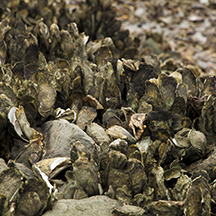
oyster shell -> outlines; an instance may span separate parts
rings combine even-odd
[[[1,180],[0,189],[1,194],[8,198],[9,202],[10,202],[13,200],[15,200],[18,194],[19,189],[22,188],[24,181],[23,183],[23,178],[19,171],[15,168],[8,168],[1,172],[0,177]]]
[[[70,153],[71,162],[74,163],[79,157],[84,156],[88,158],[90,161],[90,153],[88,149],[79,141],[78,141],[74,143],[73,142]]]
[[[215,116],[214,112],[215,108],[215,97],[213,95],[209,95],[207,99],[202,108],[201,113],[199,124],[199,128],[201,132],[202,132],[207,136],[210,138],[214,138],[215,134],[214,127]]]
[[[131,142],[137,141],[136,140],[127,130],[122,127],[117,125],[112,125],[114,126],[109,127],[106,132],[109,135],[114,138],[126,139],[127,140]]]
[[[174,187],[171,191],[172,195],[174,199],[180,201],[184,201],[187,196],[188,190],[189,189],[191,185],[191,181],[192,181],[190,177],[189,177],[185,174],[182,173],[180,177],[178,179]]]
[[[93,122],[93,123],[87,125],[86,133],[101,147],[101,151],[104,152],[106,152],[107,151],[109,146],[108,146],[111,141],[111,140],[107,134],[104,128],[97,124],[98,123]]]
[[[70,151],[72,143],[79,141],[84,145],[90,150],[92,149],[94,142],[94,140],[90,137],[82,130],[78,126],[63,119],[59,119],[59,120],[48,121],[42,125],[42,131],[44,135],[44,142],[46,145],[46,153],[43,158],[64,157],[70,157]],[[61,143],[61,145],[58,144]]]
[[[15,159],[16,162],[21,163],[22,163],[29,168],[31,168],[31,165],[41,160],[42,156],[44,153],[44,144],[40,141],[37,139],[33,139],[35,140],[31,140],[28,145],[27,144],[24,148]]]
[[[156,215],[159,214],[172,216],[171,215],[181,216],[183,214],[184,202],[182,201],[174,201],[162,200],[158,200],[160,201],[155,201],[148,205],[148,210],[154,214]]]
[[[128,143],[126,141],[119,138],[119,139],[114,140],[111,144],[110,142],[109,149],[110,150],[115,150],[120,152],[126,155],[127,157],[128,155]]]
[[[183,69],[177,71],[180,72],[182,75],[182,83],[184,83],[187,87],[188,91],[188,95],[194,96],[198,96],[199,92],[198,86],[196,81],[196,77],[195,76],[191,70],[187,68],[183,68]]]
[[[120,214],[128,215],[133,216],[142,216],[145,212],[145,210],[137,206],[128,205],[124,205],[121,207],[114,207],[114,210],[113,208],[112,214],[116,216]]]
[[[89,196],[99,194],[99,190],[98,186],[99,182],[98,173],[98,168],[94,161],[93,160],[89,161],[87,157],[80,156],[73,164],[73,175],[74,175],[77,182],[86,193]]]
[[[183,148],[184,149],[183,153],[182,151],[179,151],[179,156],[183,157],[186,160],[191,160],[189,161],[195,160],[205,155],[207,148],[207,141],[205,136],[202,132],[194,130],[194,129],[183,128],[183,129],[175,134],[175,138],[172,140],[175,146],[179,148]]]
[[[123,125],[122,121],[118,115],[118,113],[112,109],[108,108],[110,109],[107,109],[105,113],[103,114],[102,119],[103,123],[106,128],[108,128],[114,125],[118,125],[121,126]]]
[[[96,110],[100,110],[105,109],[103,107],[98,100],[91,95],[88,95],[83,99],[85,104],[88,106],[90,106],[96,108]]]
[[[30,125],[25,114],[24,108],[21,106],[20,105],[17,109],[16,107],[11,108],[10,112],[8,113],[8,117],[12,125],[13,125],[19,136],[23,138],[22,136],[24,135],[26,136],[28,140],[37,139],[40,141],[44,140],[43,139],[43,135],[34,129],[35,128],[30,127]],[[24,141],[27,141],[25,138]]]
[[[23,187],[22,193],[21,191],[20,196],[19,202],[16,207],[15,214],[18,215],[24,214],[29,215],[33,215],[31,216],[38,214],[38,215],[42,214],[44,210],[47,206],[48,198],[49,200],[50,196],[49,190],[45,182],[41,180],[35,179],[29,179],[27,185],[26,183]]]
[[[160,91],[161,97],[164,102],[165,108],[166,110],[170,110],[170,109],[174,102],[176,95],[175,96],[175,91],[177,86],[177,82],[175,78],[171,76],[168,76],[164,74],[161,74],[158,78],[159,89]]]
[[[209,176],[208,175],[206,172],[201,170],[201,175],[196,176],[196,175],[194,172],[194,177],[191,183],[191,185],[188,191],[187,197],[185,201],[184,212],[185,215],[194,215],[192,214],[201,215],[210,215],[210,211],[211,207],[210,206],[211,200],[210,189],[208,183],[208,179],[205,178],[205,175]]]
[[[112,210],[116,214],[122,214],[173,215],[211,214],[215,213],[215,204],[211,197],[215,199],[214,183],[216,166],[215,159],[215,76],[205,77],[199,68],[192,66],[181,68],[182,64],[171,58],[176,56],[169,48],[161,35],[152,31],[146,32],[146,38],[130,34],[129,30],[121,29],[121,21],[128,13],[115,17],[121,6],[110,1],[19,1],[1,1],[0,44],[0,154],[7,162],[10,158],[16,159],[8,162],[8,168],[2,161],[0,177],[0,214],[24,215],[41,215],[46,208],[49,201],[54,199],[82,199],[94,195],[105,194],[126,203],[142,206],[145,210],[134,213],[134,207],[129,206]],[[161,56],[144,56],[145,60],[139,57],[152,51]],[[133,2],[128,6],[128,11],[133,10],[137,5]],[[64,202],[58,208],[69,209],[69,204]],[[155,3],[151,2],[143,5],[151,8]],[[213,183],[211,194],[209,184],[210,178]],[[139,46],[141,42],[148,47]],[[9,127],[9,122],[13,127]]]
[[[97,114],[97,112],[95,108],[87,106],[83,106],[79,113],[78,114],[77,120],[76,123],[83,131],[87,125],[91,123],[92,123],[92,121],[96,118]]]
[[[164,171],[162,167],[160,166],[154,165],[149,176],[149,183],[150,187],[154,188],[154,193],[157,198],[155,199],[160,199],[171,200],[170,196],[168,192],[168,190],[165,186],[164,177]]]
[[[135,138],[138,140],[141,136],[143,132],[146,127],[144,124],[145,119],[146,115],[147,114],[141,113],[135,113],[137,114],[133,114],[130,119],[129,126],[130,127],[132,128]]]
[[[59,119],[63,119],[67,120],[72,123],[76,121],[77,117],[77,115],[75,111],[70,109],[71,108],[68,108],[65,110],[59,107],[59,108],[56,109],[54,113],[54,117],[58,119],[61,118]]]
[[[69,157],[55,157],[57,158],[52,158],[40,160],[40,161],[36,163],[36,165],[41,171],[42,172],[46,174],[49,178],[50,179],[54,178],[62,171],[70,167],[71,167],[71,162]]]

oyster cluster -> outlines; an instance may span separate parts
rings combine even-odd
[[[189,69],[177,64],[172,58],[160,59],[154,56],[143,56],[137,59],[139,40],[130,36],[128,31],[120,30],[121,24],[115,17],[115,11],[110,0],[105,1],[50,1],[2,1],[0,5],[1,9],[0,36],[0,150],[0,215],[41,215],[52,206],[54,201],[62,199],[81,199],[96,195],[104,195],[122,202],[127,206],[135,205],[144,209],[146,215],[209,215],[216,210],[215,170],[216,106],[216,77],[197,77],[194,68]],[[112,209],[115,214],[133,215],[132,213],[122,212]]]

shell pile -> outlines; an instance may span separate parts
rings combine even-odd
[[[62,199],[81,199],[95,195],[104,195],[128,205],[135,205],[144,209],[146,215],[209,215],[216,212],[216,149],[215,145],[216,135],[216,77],[198,77],[193,69],[189,69],[169,58],[165,60],[152,56],[139,56],[139,39],[131,37],[127,30],[122,30],[120,21],[115,18],[115,11],[111,1],[12,1],[0,2],[0,126],[0,215],[41,215],[48,209],[52,208],[53,202]]]

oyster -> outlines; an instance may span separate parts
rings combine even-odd
[[[43,158],[64,157],[70,157],[70,152],[71,146],[74,142],[79,141],[83,144],[90,150],[92,149],[94,142],[94,140],[90,137],[82,130],[78,126],[63,119],[58,119],[60,120],[47,121],[49,122],[44,123],[42,127],[42,131],[44,135],[44,142],[46,145],[46,153]],[[61,145],[58,144],[61,143]]]
[[[58,119],[61,118],[59,119],[63,119],[67,120],[72,123],[76,121],[77,117],[77,115],[75,111],[70,109],[71,108],[68,108],[65,110],[59,107],[59,108],[56,109],[54,113],[54,117]]]
[[[208,175],[206,171],[200,170],[200,173],[194,173],[192,177],[193,178],[190,188],[189,188],[187,197],[185,201],[184,212],[185,215],[195,215],[193,214],[200,215],[210,215],[210,211],[211,207],[210,206],[211,200],[210,189],[208,183]]]
[[[102,152],[107,151],[109,146],[108,146],[111,141],[111,140],[103,127],[94,122],[92,123],[87,125],[86,133],[100,146]]]
[[[11,108],[10,112],[8,113],[8,117],[12,125],[13,125],[19,136],[23,138],[23,134],[24,135],[26,136],[28,140],[37,139],[40,141],[44,140],[43,139],[43,135],[34,129],[35,128],[30,127],[30,125],[25,114],[24,108],[21,106],[20,105],[17,109],[16,107]],[[27,141],[25,138],[24,141]]]
[[[112,109],[108,108],[110,109],[107,109],[105,113],[103,114],[102,119],[103,123],[106,128],[108,128],[114,125],[118,125],[121,126],[123,125],[122,121],[119,116],[117,112]]]
[[[96,108],[96,110],[100,110],[105,109],[103,107],[98,100],[91,95],[88,95],[83,99],[85,104],[88,106],[90,106]]]
[[[67,168],[71,167],[71,162],[69,157],[58,157],[54,158],[44,159],[37,162],[36,165],[41,171],[42,172],[46,174],[49,178],[50,179],[54,178],[56,176],[63,170],[67,169]]]
[[[83,131],[85,129],[86,125],[90,124],[95,119],[97,115],[96,109],[92,107],[87,106],[83,106],[79,113],[78,114],[77,120],[76,123]]]
[[[174,199],[180,201],[184,201],[187,196],[188,190],[190,188],[192,179],[185,174],[183,172],[178,179],[173,189],[174,190],[171,190],[172,195]]]
[[[23,178],[19,171],[15,168],[8,168],[1,172],[0,177],[1,181],[0,188],[1,194],[7,197],[10,203],[13,200],[15,200],[17,195],[20,188],[22,188],[23,183]]]
[[[140,216],[144,214],[145,212],[145,210],[139,207],[130,205],[124,205],[121,207],[114,207],[114,210],[113,208],[112,214],[118,216],[116,215],[123,214],[133,216]]]
[[[136,140],[127,130],[120,126],[116,125],[114,125],[107,129],[107,134],[114,138],[119,138],[129,140],[131,142],[137,141]]]
[[[15,161],[19,163],[23,163],[26,166],[30,168],[32,164],[33,164],[41,160],[42,156],[44,153],[44,144],[40,141],[38,139],[34,139],[30,141],[29,144],[24,147],[24,148],[15,159]]]
[[[177,86],[177,82],[175,78],[171,76],[168,76],[164,74],[161,74],[158,78],[158,83],[160,91],[161,96],[163,101],[164,101],[165,108],[166,110],[170,110],[171,106],[172,106],[176,96],[175,93],[176,88]]]
[[[184,69],[176,70],[182,74],[182,83],[184,83],[187,87],[188,91],[188,95],[197,96],[198,96],[199,91],[198,86],[195,75],[193,73],[190,69],[186,68],[182,68]]]
[[[93,160],[89,161],[87,157],[81,156],[73,163],[73,174],[79,185],[84,191],[88,196],[99,194],[99,190],[98,186],[99,182],[98,175],[98,168]]]
[[[207,136],[212,139],[215,135],[214,126],[214,119],[215,101],[215,97],[213,95],[209,95],[207,99],[202,108],[201,113],[199,124],[199,128],[201,132],[202,132]]]
[[[101,170],[100,175],[105,178],[101,180],[109,190],[105,194],[111,194],[111,189],[114,190],[112,194],[114,193],[117,199],[127,203],[132,203],[133,195],[143,192],[144,185],[147,185],[147,178],[145,173],[144,166],[141,161],[135,158],[128,158],[129,154],[127,141],[121,140],[122,139],[118,139],[110,144],[110,150],[106,156],[105,156],[101,162],[102,168],[105,170]]]
[[[143,208],[126,205],[109,208],[108,214],[134,215],[138,214],[157,215],[192,215],[195,211],[196,215],[215,213],[215,200],[214,181],[216,177],[215,142],[215,76],[204,75],[200,68],[193,66],[186,68],[175,57],[172,43],[167,43],[158,32],[146,31],[146,37],[134,35],[121,27],[121,20],[131,20],[127,12],[116,16],[116,12],[123,11],[120,4],[110,1],[15,1],[0,2],[0,81],[0,155],[8,164],[1,160],[0,179],[0,215],[41,215],[55,199],[82,199],[95,195],[103,194],[128,204],[138,205]],[[160,5],[169,10],[163,2],[159,4],[145,2],[140,8],[145,9],[149,7],[156,15]],[[67,200],[55,208],[68,212],[70,207]],[[134,9],[135,15],[139,14],[137,3],[133,2],[127,8],[128,12]],[[149,52],[160,53],[160,56],[149,56]],[[84,214],[85,208],[81,208]]]
[[[131,117],[129,125],[129,127],[131,127],[133,131],[133,133],[136,139],[138,140],[141,136],[146,126],[143,124],[146,116],[146,114],[142,113],[139,114],[138,112],[137,114],[133,114]]]
[[[181,216],[183,214],[184,202],[182,201],[174,201],[162,200],[158,200],[160,201],[155,201],[148,205],[148,209],[151,214],[158,215],[156,214],[168,215],[172,215]]]
[[[15,214],[18,215],[26,214],[27,215],[31,215],[42,214],[44,210],[47,206],[48,198],[49,200],[50,196],[48,188],[45,182],[41,180],[33,179],[29,179],[28,183],[24,185],[23,190],[20,194],[20,197],[18,205],[16,207]]]
[[[189,160],[192,161],[197,159],[205,155],[207,148],[207,141],[205,136],[202,132],[191,129],[183,128],[185,129],[183,129],[175,134],[175,138],[173,140],[174,145],[178,148],[182,148],[184,149],[183,153],[180,149],[179,153],[179,156],[185,159],[185,160]]]
[[[79,157],[84,156],[88,158],[89,159],[90,159],[90,155],[91,155],[88,149],[79,141],[78,141],[74,143],[73,142],[70,153],[71,162],[74,163]]]

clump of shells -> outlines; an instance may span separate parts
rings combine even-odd
[[[47,2],[4,1],[0,4],[1,10],[0,35],[1,42],[0,51],[0,150],[0,187],[1,215],[40,215],[52,206],[53,202],[60,199],[81,199],[95,195],[105,195],[129,205],[141,206],[147,215],[183,215],[208,215],[216,209],[215,181],[216,177],[215,143],[216,131],[215,105],[216,101],[215,94],[216,77],[196,77],[193,71],[180,65],[175,71],[172,66],[173,58],[164,61],[153,56],[144,56],[140,59],[132,57],[139,53],[137,39],[130,37],[129,32],[120,29],[121,23],[115,19],[115,11],[110,1],[92,1],[67,3],[63,1]]]

